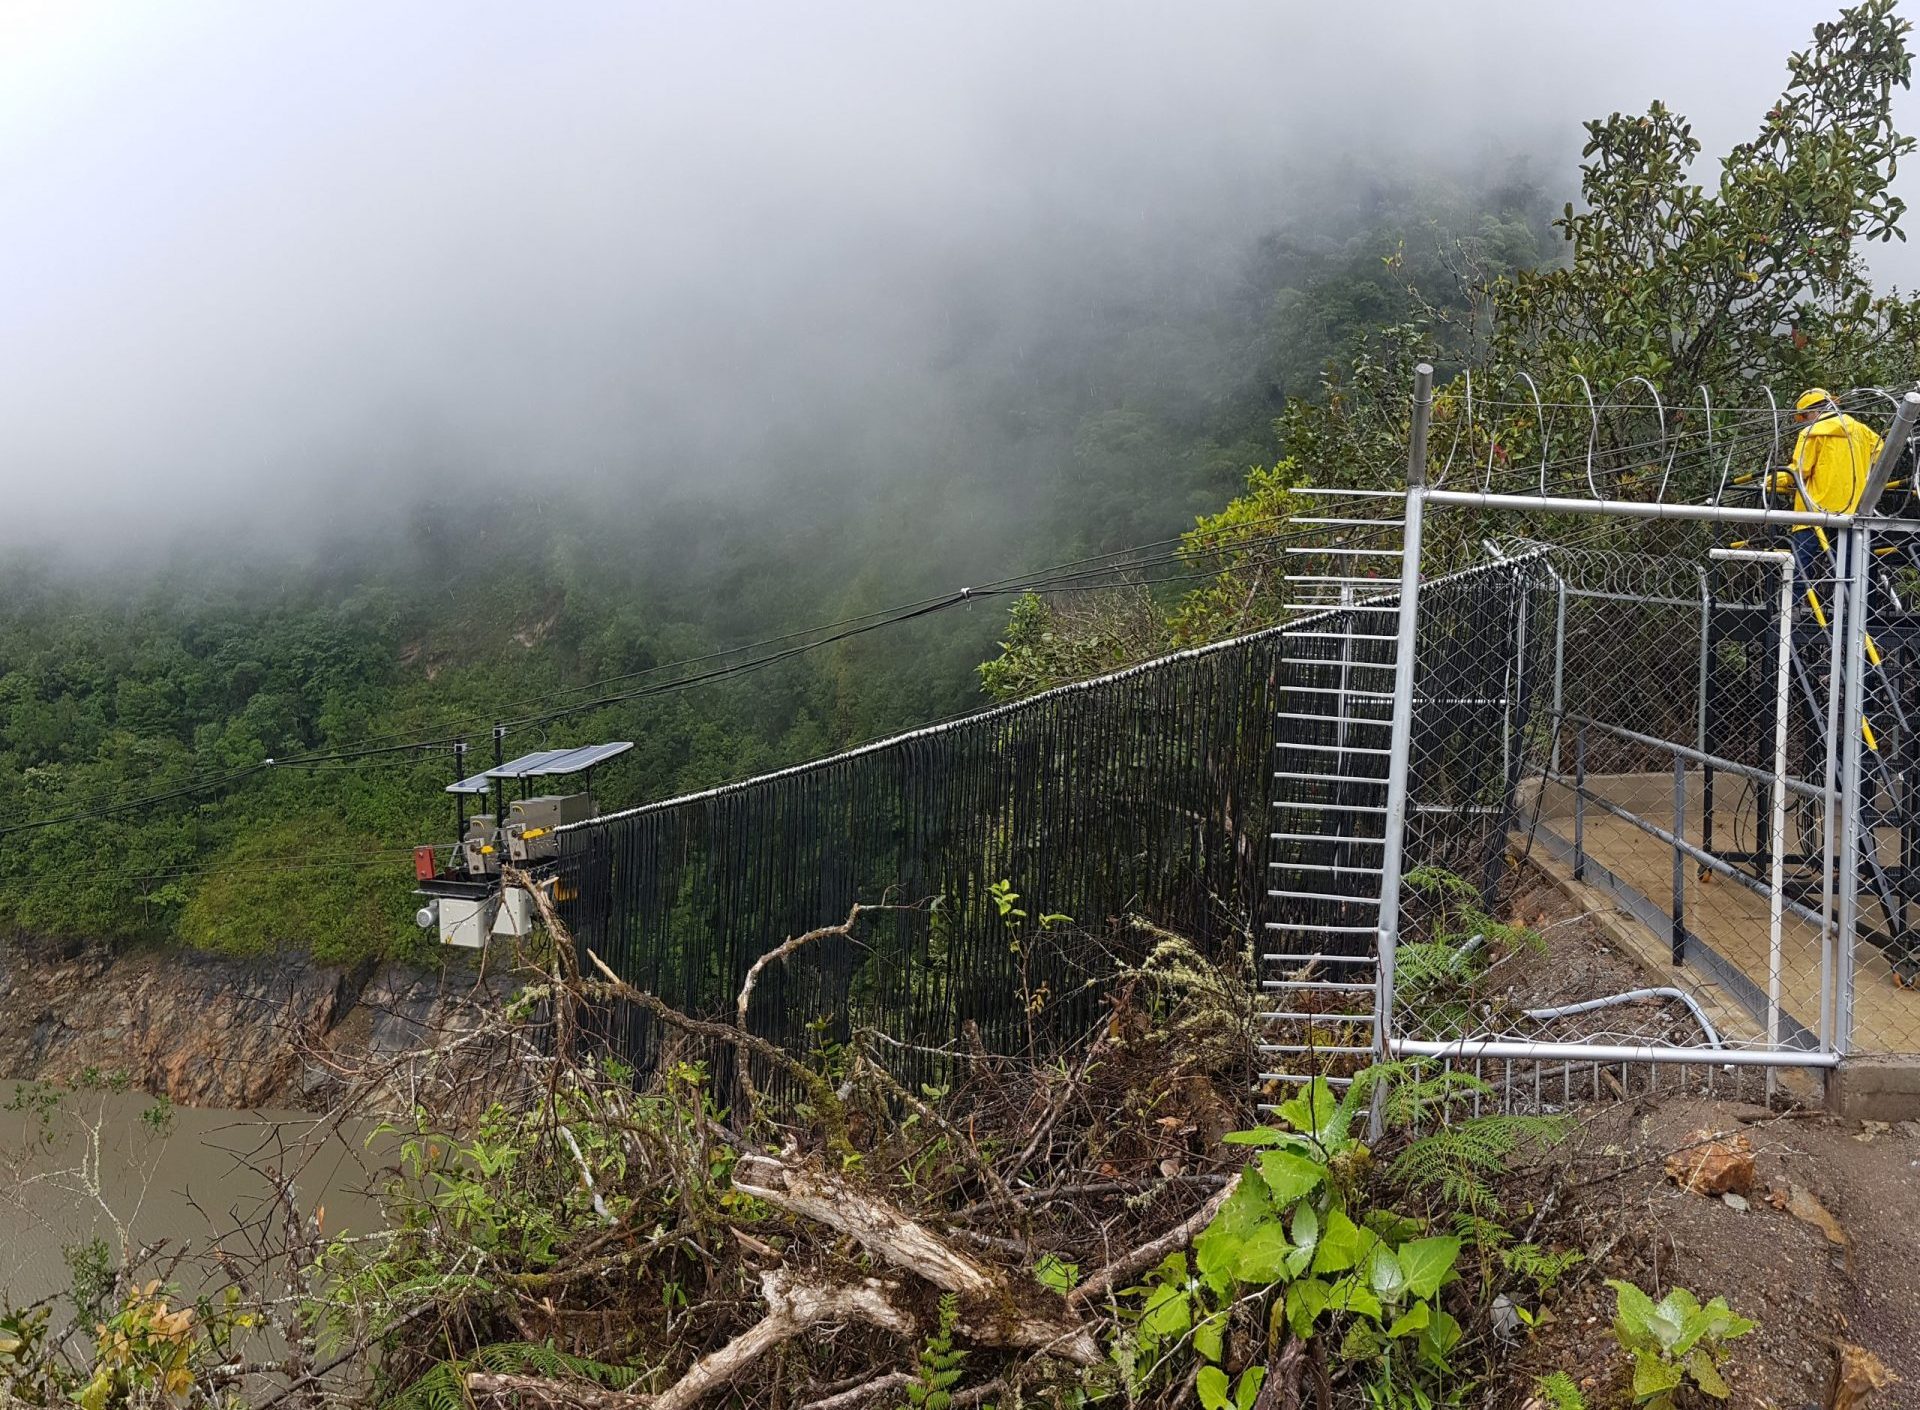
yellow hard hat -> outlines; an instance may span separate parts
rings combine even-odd
[[[1831,394],[1824,388],[1816,387],[1803,392],[1797,400],[1795,406],[1795,411],[1806,411],[1832,401]]]

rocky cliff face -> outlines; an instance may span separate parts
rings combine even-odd
[[[126,1073],[136,1086],[185,1105],[324,1107],[340,1090],[339,1072],[467,1030],[506,993],[500,982],[480,983],[468,968],[423,973],[393,966],[358,974],[298,957],[235,960],[176,951],[138,951],[116,956],[106,945],[53,945],[28,939],[0,940],[0,1078],[73,1080],[89,1070]]]

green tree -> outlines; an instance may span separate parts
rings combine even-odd
[[[1700,183],[1693,170],[1702,147],[1686,120],[1657,101],[1645,114],[1588,121],[1579,211],[1570,202],[1559,222],[1572,259],[1558,268],[1517,272],[1490,290],[1495,309],[1493,364],[1535,367],[1564,381],[1583,374],[1600,393],[1638,375],[1685,397],[1702,385],[1723,393],[1754,384],[1871,379],[1894,356],[1894,375],[1911,378],[1916,316],[1912,303],[1874,294],[1859,254],[1863,244],[1900,239],[1904,202],[1891,191],[1898,164],[1915,146],[1894,124],[1892,94],[1911,85],[1910,23],[1896,16],[1894,0],[1868,0],[1815,27],[1811,47],[1789,57],[1787,86],[1754,137],[1723,157],[1716,182]]]

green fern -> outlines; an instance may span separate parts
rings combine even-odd
[[[1546,1292],[1573,1267],[1585,1260],[1585,1254],[1575,1249],[1552,1251],[1533,1243],[1520,1243],[1501,1250],[1499,1256],[1508,1271],[1531,1280],[1542,1293]]]
[[[1572,1378],[1565,1371],[1557,1371],[1537,1381],[1536,1389],[1550,1410],[1587,1410],[1587,1402]]]
[[[1437,1119],[1444,1120],[1451,1109],[1470,1102],[1476,1096],[1484,1098],[1493,1094],[1493,1087],[1478,1076],[1463,1070],[1441,1068],[1429,1061],[1415,1061],[1389,1064],[1383,1114],[1388,1127],[1409,1129]]]
[[[608,1364],[564,1353],[548,1345],[529,1343],[496,1343],[478,1348],[469,1356],[437,1364],[383,1403],[383,1410],[467,1410],[470,1405],[465,1376],[474,1370],[501,1374],[532,1374],[559,1380],[585,1381],[614,1390],[629,1390],[644,1374],[639,1369]]]
[[[1412,1141],[1393,1163],[1393,1176],[1411,1190],[1431,1195],[1446,1205],[1474,1212],[1488,1212],[1498,1205],[1490,1178],[1504,1171],[1515,1152],[1528,1143],[1556,1141],[1564,1132],[1565,1120],[1557,1117],[1517,1115],[1493,1115],[1456,1121]]]
[[[916,1357],[914,1382],[905,1389],[911,1410],[947,1410],[951,1404],[951,1388],[960,1379],[962,1365],[968,1353],[953,1348],[953,1333],[957,1318],[957,1298],[950,1293],[940,1298],[938,1324],[929,1335]]]

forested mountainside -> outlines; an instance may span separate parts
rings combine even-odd
[[[199,543],[158,564],[74,570],[55,552],[0,572],[0,784],[13,809],[0,853],[0,921],[43,935],[170,941],[236,954],[297,946],[331,961],[410,948],[409,845],[449,839],[455,737],[489,763],[493,723],[511,720],[507,752],[614,737],[638,747],[595,779],[602,798],[622,805],[735,777],[984,704],[974,668],[1004,631],[1006,602],[995,598],[875,630],[700,687],[677,684],[753,657],[712,654],[1055,564],[1180,535],[1281,452],[1277,420],[1289,399],[1317,396],[1323,366],[1363,331],[1402,322],[1416,305],[1458,306],[1462,257],[1493,271],[1532,267],[1549,247],[1547,196],[1520,176],[1482,187],[1339,172],[1309,216],[1173,280],[1112,267],[1036,297],[1021,326],[955,327],[945,368],[948,413],[899,465],[893,444],[796,442],[774,489],[684,489],[671,499],[540,487],[396,509],[392,520],[272,563]],[[659,687],[668,690],[536,722],[556,709]]]

